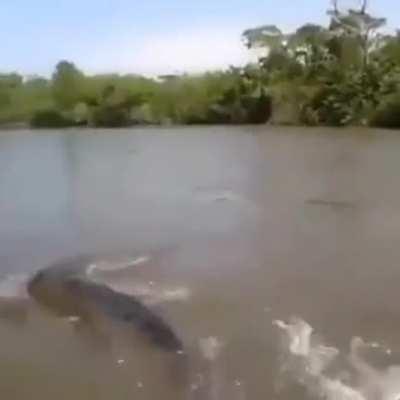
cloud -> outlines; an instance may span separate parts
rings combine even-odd
[[[241,41],[240,35],[241,31],[237,29],[211,28],[207,29],[194,29],[176,32],[151,34],[139,40],[133,35],[125,35],[125,39],[116,41],[110,40],[108,44],[104,44],[89,58],[82,60],[84,69],[90,72],[113,71],[129,72],[150,75],[187,72],[199,72],[224,68],[234,65],[242,65],[249,61],[251,57]]]

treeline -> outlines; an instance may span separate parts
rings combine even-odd
[[[339,0],[331,0],[331,8],[327,12],[330,18],[328,26],[309,24],[300,27],[294,32],[285,33],[272,24],[245,31],[243,35],[246,45],[250,48],[267,49],[266,55],[260,58],[259,64],[253,71],[253,79],[258,80],[262,86],[268,88],[268,93],[271,97],[273,110],[272,117],[275,123],[342,126],[347,125],[369,125],[387,127],[400,127],[400,32],[393,35],[382,32],[387,19],[373,16],[368,11],[368,0],[362,0],[359,9],[341,9]]]
[[[50,79],[36,77],[25,80],[17,74],[0,74],[0,124],[29,123],[35,127],[91,126],[100,127],[114,127],[138,124],[227,124],[264,123],[343,126],[348,125],[368,125],[388,127],[400,127],[400,33],[390,35],[382,32],[387,20],[369,14],[367,0],[357,9],[341,9],[338,1],[333,0],[328,13],[331,22],[326,26],[307,24],[293,32],[285,33],[273,25],[266,25],[245,31],[242,38],[246,46],[263,54],[257,63],[241,68],[231,68],[227,71],[211,72],[200,75],[167,76],[160,79],[151,79],[135,75],[105,75],[87,76],[72,63],[65,61],[59,63]]]
[[[166,76],[159,79],[150,79],[134,75],[105,75],[87,76],[70,62],[62,61],[57,66],[51,79],[33,78],[26,80],[16,74],[0,75],[0,123],[9,124],[22,122],[29,123],[34,127],[60,127],[75,126],[118,127],[139,124],[171,124],[262,123],[268,120],[270,113],[270,100],[264,91],[255,90],[253,82],[243,79],[242,70],[233,68],[229,71],[208,73],[201,75]]]

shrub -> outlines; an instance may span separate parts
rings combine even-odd
[[[92,125],[96,127],[107,127],[111,128],[128,126],[132,124],[129,114],[125,109],[117,106],[103,105],[95,109],[93,113],[92,121]]]
[[[396,94],[386,98],[380,103],[376,110],[373,114],[370,120],[370,125],[378,127],[391,128],[400,128],[400,94]]]
[[[247,96],[243,98],[242,103],[243,106],[246,111],[246,123],[253,124],[262,124],[266,123],[270,119],[272,112],[272,101],[270,97],[262,93],[258,97],[252,96]]]
[[[325,87],[320,89],[313,97],[309,103],[305,104],[301,111],[301,119],[305,124],[312,125],[319,124],[331,126],[342,126],[346,124],[351,117],[350,115],[352,110],[349,107],[349,99],[346,101],[345,97],[338,87],[334,86],[330,87]]]
[[[73,121],[67,118],[60,112],[56,110],[52,109],[44,110],[35,112],[30,122],[31,127],[36,128],[61,128],[75,125]]]
[[[293,82],[284,82],[271,86],[269,89],[272,104],[271,117],[271,123],[279,125],[297,125],[301,122],[304,122],[302,116],[302,109],[315,94],[315,88],[307,86],[303,86],[302,82],[297,81]]]

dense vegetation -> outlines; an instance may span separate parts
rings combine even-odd
[[[185,124],[267,122],[270,112],[270,99],[263,91],[255,90],[253,83],[244,80],[240,69],[233,69],[223,72],[212,72],[200,75],[171,76],[156,80],[134,75],[108,75],[86,76],[71,63],[62,60],[57,66],[51,79],[35,78],[24,80],[16,74],[0,75],[0,123],[9,124],[28,121],[35,127],[57,127],[79,125],[114,127],[138,124]]]
[[[231,68],[227,71],[211,72],[200,75],[169,76],[157,80],[135,75],[105,75],[87,76],[70,62],[60,61],[50,79],[36,77],[24,79],[16,73],[0,75],[0,124],[29,123],[35,127],[96,126],[113,127],[143,124],[264,123],[268,121],[279,124],[329,125],[339,126],[355,124],[389,127],[400,127],[400,33],[392,35],[381,33],[387,20],[369,15],[367,0],[362,1],[358,9],[341,9],[338,1],[333,0],[328,14],[331,18],[328,26],[309,24],[299,27],[295,32],[285,33],[272,24],[247,30],[243,34],[244,43],[250,49],[261,49],[260,62],[241,68]]]

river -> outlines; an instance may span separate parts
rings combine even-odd
[[[8,400],[28,400],[174,399],[191,397],[206,400],[309,399],[316,395],[300,380],[286,372],[281,330],[272,322],[296,316],[310,324],[326,344],[338,350],[345,358],[352,337],[359,336],[386,349],[385,364],[397,364],[396,355],[400,348],[400,314],[398,298],[400,275],[400,134],[388,131],[247,127],[183,127],[116,130],[17,131],[0,133],[0,277],[4,283],[33,272],[57,260],[79,254],[118,255],[149,258],[145,264],[119,273],[113,284],[125,290],[139,283],[153,293],[171,294],[171,299],[155,300],[154,308],[163,315],[192,350],[203,341],[217,343],[219,354],[205,367],[194,363],[189,386],[176,382],[170,373],[174,367],[169,358],[145,345],[126,349],[120,364],[96,352],[76,337],[65,322],[36,314],[23,326],[0,321],[0,396]],[[200,396],[195,393],[204,377],[208,379]]]

